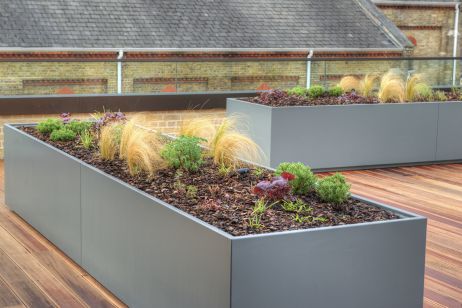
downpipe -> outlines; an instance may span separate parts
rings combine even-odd
[[[118,94],[122,94],[122,76],[123,78],[122,71],[122,60],[124,56],[124,52],[125,51],[121,50],[118,52],[117,61],[118,59],[117,66],[117,92]]]
[[[311,58],[312,58],[314,54],[314,50],[312,49],[310,49],[307,58],[306,75],[306,88],[310,88],[311,86],[311,67],[312,63]]]
[[[457,3],[455,7],[455,15],[454,36],[453,57],[456,58],[457,56],[458,45],[459,27],[460,4],[461,3]],[[453,86],[457,85],[456,79],[457,75],[457,61],[455,58],[453,61],[453,77],[452,75]]]

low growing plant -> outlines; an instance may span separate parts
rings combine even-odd
[[[433,94],[433,98],[438,101],[445,101],[447,100],[447,96],[444,91],[435,91]]]
[[[232,168],[227,166],[223,164],[222,163],[219,167],[218,172],[221,176],[225,176],[229,174],[231,172]]]
[[[433,96],[433,91],[431,87],[424,83],[419,83],[421,84],[416,85],[415,90],[416,96],[416,100],[424,101],[428,101],[432,100]]]
[[[308,89],[304,87],[300,86],[295,86],[287,91],[288,94],[291,95],[303,96],[307,96],[308,92]]]
[[[286,162],[280,164],[277,168],[275,172],[276,175],[281,175],[284,171],[294,175],[294,179],[290,181],[290,185],[294,194],[302,195],[314,190],[317,179],[309,167],[300,162]]]
[[[80,139],[82,146],[86,149],[90,149],[93,145],[93,137],[92,133],[88,130],[84,130],[80,135]]]
[[[69,129],[79,135],[83,133],[84,131],[88,131],[91,128],[92,124],[92,123],[87,121],[71,120],[65,125],[67,129]]]
[[[332,97],[338,97],[344,94],[342,87],[341,88],[338,84],[337,86],[332,87],[328,89],[328,95]]]
[[[198,191],[198,188],[196,186],[192,185],[188,185],[186,188],[186,197],[189,199],[196,199]]]
[[[200,168],[203,163],[202,154],[202,150],[200,144],[203,140],[202,138],[186,136],[181,136],[176,139],[166,144],[164,148],[161,153],[162,156],[167,162],[171,167],[178,169],[183,169],[191,172],[195,172]]]
[[[289,195],[291,188],[289,182],[294,179],[294,175],[287,172],[283,172],[280,176],[275,177],[269,181],[265,180],[258,183],[253,189],[253,193],[261,198],[263,198],[266,200],[278,201],[286,199]]]
[[[252,215],[248,218],[248,222],[249,226],[250,227],[254,229],[259,229],[263,227],[263,225],[261,223],[261,215]]]
[[[253,171],[254,175],[259,178],[263,175],[265,171],[264,169],[260,167],[256,167]]]
[[[299,215],[297,212],[294,217],[294,221],[298,223],[306,223],[304,222],[312,223],[317,221],[324,222],[328,221],[328,219],[324,217],[315,217],[308,215],[309,216],[305,216]]]
[[[326,91],[324,87],[319,85],[314,85],[308,89],[307,94],[312,99],[320,97],[324,95]]]
[[[297,212],[295,213],[307,212],[311,211],[311,208],[307,206],[307,205],[303,200],[296,198],[298,199],[292,200],[284,200],[281,205],[281,206],[285,211],[290,212]]]
[[[63,128],[63,124],[61,120],[49,118],[41,122],[39,122],[36,128],[41,134],[50,134],[54,131]]]
[[[341,209],[341,204],[347,201],[350,196],[350,185],[346,181],[345,177],[339,173],[324,178],[319,180],[316,187],[316,191],[318,195],[323,201],[334,204],[337,209]]]
[[[76,133],[66,128],[60,128],[62,129],[55,130],[51,132],[50,136],[50,140],[55,141],[71,141],[76,139]]]

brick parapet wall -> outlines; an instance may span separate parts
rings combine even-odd
[[[131,113],[127,113],[128,117],[135,115],[143,116],[143,123],[146,123],[147,127],[166,133],[176,133],[181,123],[185,119],[199,117],[209,117],[214,118],[217,124],[225,117],[225,109],[211,109],[207,110],[192,111],[194,110],[179,111],[171,110],[173,111]],[[3,125],[10,123],[35,123],[43,120],[47,118],[58,117],[54,114],[46,114],[42,115],[26,115],[0,116],[0,159],[3,159],[4,149],[4,144]],[[88,114],[73,114],[72,117],[76,119],[88,119],[92,117]]]

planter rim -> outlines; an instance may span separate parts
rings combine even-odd
[[[35,126],[37,123],[7,123],[3,125],[51,149],[96,172],[117,182],[127,188],[135,191],[182,216],[193,221],[210,230],[233,241],[240,240],[244,240],[250,238],[261,238],[271,236],[282,236],[290,234],[295,234],[307,232],[319,232],[327,230],[332,230],[358,227],[366,225],[391,224],[400,223],[405,221],[422,220],[426,220],[426,217],[404,210],[395,208],[386,204],[354,194],[350,196],[357,200],[386,209],[398,215],[398,219],[350,224],[322,227],[284,231],[280,231],[258,234],[254,234],[235,236],[224,231],[178,208],[127,183],[67,153],[17,128],[23,126]],[[266,169],[273,170],[272,168],[265,167]]]
[[[240,98],[228,98],[228,101],[238,101],[241,103],[245,103],[251,105],[255,105],[261,108],[267,108],[273,110],[294,108],[335,108],[352,107],[356,107],[358,108],[362,106],[392,106],[411,105],[434,104],[458,104],[462,103],[461,100],[446,101],[436,102],[438,101],[424,102],[415,102],[393,103],[389,103],[367,104],[355,104],[339,105],[341,104],[333,105],[326,105],[304,106],[278,106],[278,107],[263,105],[264,104],[255,103],[243,100],[250,97],[242,97]]]

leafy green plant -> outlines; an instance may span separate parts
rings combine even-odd
[[[61,120],[59,119],[54,119],[50,118],[38,123],[38,124],[36,128],[41,134],[50,134],[54,131],[63,128],[63,124]]]
[[[248,223],[251,228],[255,229],[259,229],[263,227],[263,225],[261,223],[261,215],[251,215],[248,219]]]
[[[342,87],[341,88],[338,84],[337,86],[332,87],[328,89],[328,95],[332,97],[338,97],[344,94]]]
[[[276,175],[281,175],[284,171],[292,174],[296,177],[289,182],[293,193],[301,195],[305,194],[314,189],[317,179],[309,167],[300,162],[285,162],[280,164],[277,168],[275,172]]]
[[[324,87],[319,85],[315,85],[315,86],[310,87],[307,92],[308,96],[311,98],[316,98],[320,97],[324,95],[326,91]]]
[[[309,212],[312,210],[303,200],[296,198],[298,199],[292,200],[284,200],[281,206],[285,211],[290,212],[300,213],[303,212]]]
[[[62,129],[55,130],[51,132],[50,136],[50,140],[55,141],[71,141],[76,139],[76,133],[66,128],[60,128]]]
[[[80,140],[82,145],[85,149],[89,149],[92,147],[93,143],[93,137],[92,133],[88,130],[84,130],[80,135]]]
[[[341,209],[341,204],[347,201],[350,196],[350,185],[346,181],[345,177],[339,173],[335,173],[337,174],[320,179],[316,187],[316,191],[321,200],[334,204],[337,209]]]
[[[256,214],[260,215],[264,214],[264,213],[267,209],[267,202],[265,199],[261,198],[255,202],[252,213],[252,215],[256,215]]]
[[[85,121],[72,120],[67,124],[65,125],[67,129],[69,129],[79,135],[88,130],[91,128],[92,124],[91,122]]]
[[[256,167],[253,171],[254,175],[259,178],[263,175],[265,171],[264,169],[260,167]]]
[[[220,164],[219,167],[218,171],[221,176],[225,176],[229,174],[231,172],[232,168],[231,166],[227,166],[224,164]]]
[[[328,221],[328,219],[324,217],[303,216],[302,216],[297,213],[294,217],[293,220],[298,223],[306,223],[304,222],[312,223],[317,221],[324,222]]]
[[[202,150],[199,144],[204,140],[201,138],[189,136],[181,136],[176,139],[166,144],[161,154],[170,166],[177,169],[183,169],[191,172],[195,172],[200,168],[203,163],[202,154]]]
[[[300,86],[295,86],[287,91],[288,94],[291,95],[303,96],[307,96],[308,92],[308,89],[304,87]]]
[[[196,186],[192,185],[188,185],[186,188],[186,197],[189,199],[196,199],[197,195],[198,189]]]

